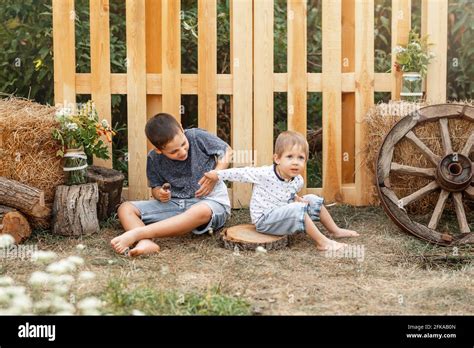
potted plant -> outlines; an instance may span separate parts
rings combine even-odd
[[[112,135],[116,134],[105,119],[99,122],[98,114],[92,101],[89,101],[82,105],[76,113],[67,108],[62,108],[57,111],[56,116],[59,124],[58,128],[53,130],[53,138],[60,142],[62,148],[56,153],[65,159],[63,168],[66,173],[66,184],[71,185],[84,184],[87,182],[86,171],[88,164],[88,159],[92,159],[92,155],[102,159],[109,159],[108,147],[101,138],[104,134],[108,142],[112,142]]]
[[[402,86],[400,96],[404,99],[413,101],[421,98],[423,94],[422,90],[423,84],[423,79],[427,73],[429,63],[435,56],[428,48],[433,45],[428,42],[428,36],[421,37],[418,33],[412,30],[409,34],[408,44],[404,46],[396,46],[394,50],[396,57],[395,67],[397,71],[402,72]]]

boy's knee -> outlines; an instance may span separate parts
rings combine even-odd
[[[119,207],[117,212],[119,217],[124,216],[129,214],[133,214],[139,216],[140,216],[140,212],[139,211],[132,203],[128,202],[123,202]]]
[[[206,204],[201,204],[196,206],[196,209],[192,212],[193,218],[198,220],[201,223],[207,223],[212,217],[212,211],[210,207]]]

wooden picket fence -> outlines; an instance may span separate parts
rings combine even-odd
[[[355,205],[369,204],[371,184],[362,150],[366,145],[366,128],[362,122],[364,115],[373,104],[374,92],[391,92],[394,100],[398,94],[399,78],[396,73],[374,73],[374,0],[322,0],[322,73],[307,73],[307,0],[288,0],[288,73],[273,73],[274,0],[231,0],[231,74],[216,74],[217,58],[217,11],[216,0],[198,0],[198,74],[181,74],[180,0],[126,0],[127,73],[110,73],[110,59],[109,0],[90,0],[91,73],[76,73],[74,28],[75,24],[74,0],[53,0],[54,72],[55,104],[74,103],[78,94],[91,94],[100,115],[111,121],[111,94],[126,94],[128,103],[129,199],[146,199],[150,196],[146,178],[146,158],[148,146],[143,130],[147,118],[161,111],[170,113],[180,118],[181,94],[198,94],[198,126],[216,134],[217,122],[216,95],[231,95],[232,111],[231,136],[233,150],[254,152],[257,165],[271,164],[273,150],[274,92],[288,92],[288,128],[306,134],[307,92],[323,92],[323,188],[304,188],[307,193],[323,194],[327,201],[335,200]],[[422,0],[422,32],[430,36],[436,58],[429,68],[426,91],[427,100],[444,102],[446,97],[447,0]],[[392,0],[392,47],[407,42],[411,21],[411,0]],[[251,189],[249,184],[234,184],[231,191],[234,206],[247,205]],[[111,162],[96,161],[100,165],[111,166]]]

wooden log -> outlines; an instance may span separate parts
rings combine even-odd
[[[0,234],[10,234],[15,239],[15,243],[19,244],[29,237],[31,234],[31,228],[26,217],[15,209],[6,206],[0,205]]]
[[[46,217],[51,215],[51,210],[45,205],[44,196],[44,192],[36,188],[24,184],[17,181],[8,179],[4,177],[0,177],[0,204],[3,205],[14,208],[23,213],[35,217]]]
[[[231,250],[235,250],[236,247],[240,250],[255,250],[258,246],[262,246],[267,250],[275,250],[284,248],[289,245],[289,238],[287,235],[283,236],[273,236],[257,232],[255,226],[251,224],[245,224],[243,225],[237,225],[226,229],[221,232],[221,238],[224,244],[224,247]]]
[[[57,187],[53,207],[53,233],[68,236],[82,236],[91,234],[99,231],[99,223],[97,217],[97,203],[99,198],[98,183],[87,183],[89,184],[67,186],[61,185]]]
[[[125,177],[120,171],[103,167],[95,166],[89,166],[87,173],[88,181],[97,183],[99,191],[99,199],[97,207],[97,212],[99,221],[105,220],[114,214],[120,204],[123,184]]]

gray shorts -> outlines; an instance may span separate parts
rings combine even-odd
[[[311,194],[301,197],[310,203],[295,202],[287,204],[287,205],[275,208],[263,214],[256,223],[256,230],[262,233],[274,235],[289,235],[298,232],[305,232],[304,216],[307,213],[313,221],[319,221],[319,214],[324,201],[324,198]]]
[[[224,206],[214,200],[193,198],[185,199],[172,198],[169,202],[164,203],[157,200],[135,201],[130,201],[140,212],[142,221],[145,225],[164,220],[183,213],[196,204],[199,203],[207,204],[210,208],[212,212],[212,216],[208,224],[200,226],[192,232],[196,234],[201,234],[222,228],[229,216],[229,215]]]

